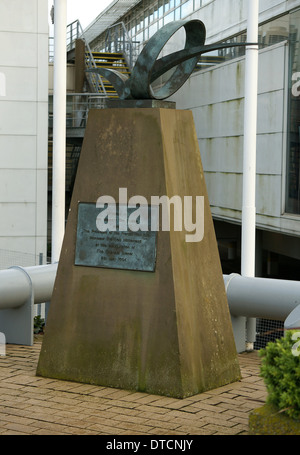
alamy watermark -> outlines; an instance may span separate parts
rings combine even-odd
[[[293,341],[297,341],[292,347],[292,352],[293,356],[298,357],[300,356],[300,340],[298,341],[296,340],[300,339],[300,332],[294,332],[291,337]]]
[[[292,82],[294,82],[292,85],[292,95],[295,97],[299,97],[300,95],[300,72],[296,72],[292,74]]]
[[[99,197],[96,203],[96,207],[102,210],[97,216],[96,223],[97,229],[102,232],[111,231],[117,231],[125,232],[129,230],[134,232],[143,231],[159,231],[159,207],[161,207],[161,231],[171,231],[171,219],[173,219],[173,227],[174,231],[186,231],[185,239],[187,243],[202,242],[204,235],[204,196],[185,196],[182,198],[176,194],[170,198],[167,196],[151,196],[150,204],[151,210],[150,221],[149,218],[149,201],[143,196],[138,195],[131,197],[128,201],[128,195],[127,188],[119,188],[119,198],[118,205],[113,197],[107,195]],[[173,218],[171,215],[171,206],[173,211]],[[118,207],[118,218],[117,215],[117,205]],[[130,213],[127,212],[130,207]]]

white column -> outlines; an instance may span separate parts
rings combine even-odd
[[[52,263],[58,261],[61,249],[65,228],[65,181],[66,141],[66,67],[67,63],[66,58],[66,37],[67,15],[67,0],[54,0],[54,69],[53,98],[53,167],[52,200]]]
[[[244,153],[243,176],[243,196],[242,219],[242,254],[241,275],[251,277],[255,276],[255,238],[256,216],[256,148],[257,126],[257,99],[258,77],[258,46],[253,45],[246,48],[245,88],[244,132]],[[259,0],[248,0],[248,23],[247,42],[257,43],[258,39],[258,8]]]
[[[258,45],[251,45],[246,47],[245,78],[245,97],[244,120],[244,152],[243,175],[243,196],[242,219],[241,271],[241,275],[245,277],[255,277],[255,271],[256,224],[256,151],[257,129],[257,101],[258,79]],[[252,43],[258,43],[258,37],[259,0],[248,0],[248,11],[247,42]],[[246,319],[246,350],[252,350],[256,337],[256,319]]]

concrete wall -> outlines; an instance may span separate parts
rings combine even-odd
[[[194,116],[213,215],[217,219],[240,223],[242,203],[243,130],[244,126],[244,77],[245,59],[242,57],[192,75],[189,80],[173,98],[177,103],[178,108],[192,109]],[[257,154],[257,226],[262,229],[295,236],[300,236],[300,217],[291,215],[285,213],[286,160],[287,144],[288,65],[288,43],[284,42],[259,51],[258,123]],[[223,40],[246,29],[247,2],[243,0],[214,0],[189,17],[201,19],[205,23],[207,30],[207,43]],[[300,7],[300,1],[260,0],[260,23]],[[288,27],[288,16],[284,20]]]
[[[47,199],[48,93],[48,0],[0,0],[0,73],[1,77],[0,104],[0,255],[2,250],[18,251],[32,255],[46,254]]]
[[[66,81],[67,87],[67,92],[75,92],[75,65],[73,64],[67,64],[67,83]],[[53,84],[54,70],[54,66],[51,62],[51,64],[49,64],[49,84],[48,91],[49,95],[53,95]]]

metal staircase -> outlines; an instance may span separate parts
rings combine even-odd
[[[88,42],[85,37],[84,32],[78,19],[67,26],[67,62],[74,62],[75,53],[75,49],[76,41],[80,39],[84,42],[85,48],[85,63],[86,69],[91,69],[96,68],[96,64],[94,60],[93,54],[91,50]],[[100,76],[94,73],[90,73],[86,72],[86,78],[90,87],[92,91],[100,94],[106,97],[106,92]]]
[[[110,98],[118,98],[118,94],[110,82],[98,74],[86,71],[85,70],[86,92],[74,94],[72,103],[69,102],[69,105],[73,104],[72,110],[67,118],[67,140],[66,173],[66,190],[69,194],[72,193],[80,152],[82,142],[88,114],[90,108],[101,108],[105,107],[105,99]],[[123,23],[118,23],[108,29],[105,37],[105,50],[102,52],[96,51],[92,51],[86,37],[78,19],[67,26],[67,48],[68,62],[75,62],[75,49],[77,40],[84,41],[84,62],[82,62],[85,69],[102,68],[114,69],[129,77],[134,59],[134,46],[130,39]]]
[[[104,108],[106,98],[118,98],[117,92],[108,80],[95,73],[85,71],[85,84],[82,92],[78,93],[67,93],[67,99],[66,138],[66,207],[69,205],[73,189],[89,110],[92,108]],[[82,65],[86,70],[94,68],[102,67],[119,71],[124,74],[130,76],[130,70],[133,65],[133,48],[132,43],[128,40],[128,36],[123,24],[111,27],[107,33],[105,44],[105,51],[101,52],[92,51],[86,39],[79,20],[77,20],[68,25],[67,30],[67,59],[68,63],[75,63],[75,46],[77,40],[82,40],[84,43],[82,55]],[[51,114],[49,114],[48,166],[48,179],[49,203],[51,204],[53,148],[52,135],[53,129]],[[52,49],[50,46],[49,51],[49,62],[53,61]],[[119,35],[120,26],[123,31],[121,38]]]
[[[102,68],[112,69],[116,70],[125,75],[130,76],[130,69],[128,64],[126,58],[122,52],[94,52],[92,53],[95,64],[97,68],[103,67]],[[109,81],[102,77],[101,79],[106,93],[107,97],[112,98],[116,98],[118,97],[117,93],[114,88]],[[94,92],[97,92],[97,87],[93,84],[90,89]]]
[[[92,51],[86,39],[79,21],[77,20],[68,25],[67,30],[67,44],[68,62],[74,62],[75,56],[75,45],[77,40],[83,40],[85,48],[85,66],[86,70],[101,67],[117,70],[126,75],[130,76],[130,72],[133,65],[134,55],[134,46],[130,39],[123,23],[118,23],[108,29],[105,38],[105,51]],[[105,97],[112,98],[118,97],[117,93],[109,82],[98,74],[86,71],[85,76],[88,86],[89,93],[96,93]]]

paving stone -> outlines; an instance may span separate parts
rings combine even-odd
[[[1,396],[0,409],[0,435],[120,435],[235,435],[248,434],[248,419],[252,410],[264,404],[266,396],[266,389],[260,375],[260,360],[256,352],[238,355],[243,379],[235,383],[182,400],[143,393],[52,379],[36,377],[36,370],[41,344],[41,337],[35,339],[34,347],[7,345],[6,356],[0,358],[0,392]]]

